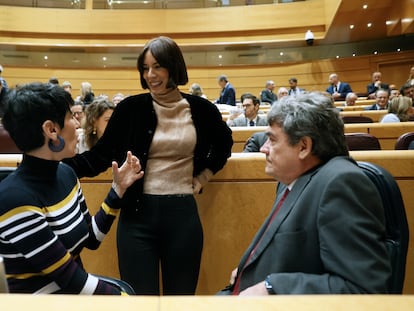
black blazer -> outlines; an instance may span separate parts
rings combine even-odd
[[[369,95],[376,92],[379,89],[389,90],[389,85],[384,83],[381,83],[379,88],[374,85],[376,84],[372,83],[369,83],[371,84],[367,85],[367,91],[368,95]]]
[[[228,82],[221,92],[218,104],[225,104],[235,106],[236,102],[236,95],[234,87],[229,83]]]
[[[138,157],[143,170],[145,171],[150,147],[157,124],[157,117],[153,105],[153,100],[150,93],[147,93],[128,97],[117,105],[108,123],[104,134],[90,150],[77,155],[73,158],[63,160],[74,169],[79,178],[84,176],[93,177],[109,168],[113,160],[122,163],[125,159],[128,150]],[[230,156],[233,143],[232,131],[222,119],[221,114],[215,105],[201,97],[182,93],[183,97],[187,99],[189,103],[197,137],[194,155],[194,166],[193,177],[197,175],[207,168],[214,173],[222,169]],[[122,200],[128,205],[135,204],[142,194],[144,177],[133,184],[126,192]]]
[[[352,92],[352,90],[349,84],[344,82],[340,82],[339,87],[340,88],[336,91],[339,93],[340,93],[342,98],[345,98],[348,93]],[[326,92],[330,93],[332,95],[334,92],[334,87],[335,86],[331,85],[326,89]]]

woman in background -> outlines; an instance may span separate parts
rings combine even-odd
[[[88,105],[93,102],[95,96],[93,92],[91,83],[86,81],[81,83],[80,94],[81,92],[79,99],[84,106]]]
[[[411,67],[408,80],[405,82],[410,85],[414,85],[414,66],[412,67]]]
[[[116,106],[105,97],[97,97],[90,105],[86,106],[85,112],[85,116],[81,125],[83,130],[79,133],[78,153],[81,153],[92,148],[103,134],[110,118]]]
[[[199,96],[207,99],[207,97],[204,93],[200,85],[196,83],[193,83],[190,87],[189,93],[192,95]]]
[[[0,255],[4,260],[9,288],[11,293],[58,294],[121,294],[118,289],[85,271],[79,256],[83,248],[97,249],[111,226],[121,207],[121,199],[129,186],[143,175],[138,159],[129,152],[125,153],[126,161],[120,168],[116,162],[112,162],[113,178],[112,187],[98,212],[94,216],[90,216],[77,176],[69,166],[60,162],[63,158],[74,157],[77,140],[76,129],[78,122],[72,115],[70,107],[73,103],[71,95],[58,85],[33,83],[11,90],[7,96],[5,113],[2,123],[19,149],[23,151],[23,159],[17,169],[0,183]]]
[[[388,109],[388,113],[382,118],[381,123],[402,122],[410,121],[409,120],[412,115],[414,111],[412,106],[412,102],[411,98],[404,96],[399,96],[393,98],[390,103]]]

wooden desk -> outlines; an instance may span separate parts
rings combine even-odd
[[[376,101],[376,99],[358,99],[355,103],[355,105],[368,106],[373,105]],[[340,101],[335,101],[335,106],[338,107],[343,107],[345,102],[344,100]]]
[[[97,310],[102,311],[125,311],[129,310],[138,311],[159,311],[160,301],[159,297],[141,297],[136,296],[132,297],[110,296],[98,296],[76,295],[35,295],[13,294],[0,294],[1,308],[2,311],[49,311],[53,310],[58,311],[93,311]]]
[[[391,310],[406,311],[414,311],[414,296],[410,295],[291,295],[252,297],[187,296],[151,296],[132,296],[128,297],[112,296],[52,295],[40,295],[0,294],[1,308],[6,311],[12,310],[17,311],[46,311],[50,310],[69,311],[90,311],[94,310],[105,311],[113,311],[117,310],[128,311],[184,311],[188,310],[195,311],[226,311],[230,310],[247,311],[255,310],[268,311],[319,311],[324,310],[347,311],[387,311]]]
[[[388,110],[360,110],[358,111],[341,111],[340,114],[342,116],[365,116],[370,118],[374,121],[372,122],[378,122],[382,119],[384,115],[388,113]]]
[[[326,295],[290,296],[287,295],[283,296],[245,297],[162,297],[160,300],[160,311],[181,311],[186,310],[209,311],[213,310],[218,311],[226,311],[230,310],[245,311],[259,310],[262,311],[314,311],[328,310],[337,311],[385,311],[394,310],[403,311],[414,310],[414,296],[403,296],[367,295],[363,296],[359,295]]]

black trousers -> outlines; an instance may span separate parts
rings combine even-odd
[[[160,279],[159,272],[162,271],[162,289],[164,295],[194,295],[198,279],[203,242],[203,233],[196,202],[193,195],[143,195],[137,210],[127,208],[121,211],[117,234],[118,259],[121,278],[131,284],[138,295],[160,295]]]

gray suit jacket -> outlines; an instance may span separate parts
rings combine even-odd
[[[239,117],[234,119],[230,126],[247,126],[247,123],[250,121],[245,117]],[[267,119],[265,115],[262,116],[258,115],[257,117],[256,126],[267,126],[268,124]]]
[[[297,179],[278,214],[273,221],[247,266],[245,264],[248,257],[267,225],[269,218],[267,218],[243,256],[239,266],[239,273],[245,265],[240,282],[240,291],[263,281],[269,275],[274,291],[278,294],[335,294],[358,293],[385,293],[387,289],[387,281],[391,274],[391,270],[385,243],[384,213],[380,197],[374,185],[349,157],[336,157],[325,164],[305,174]],[[282,184],[278,190],[278,194],[274,208],[286,187]]]
[[[260,152],[260,149],[264,144],[267,140],[268,138],[266,134],[266,132],[256,132],[247,140],[244,146],[243,151],[244,153],[249,152]]]

